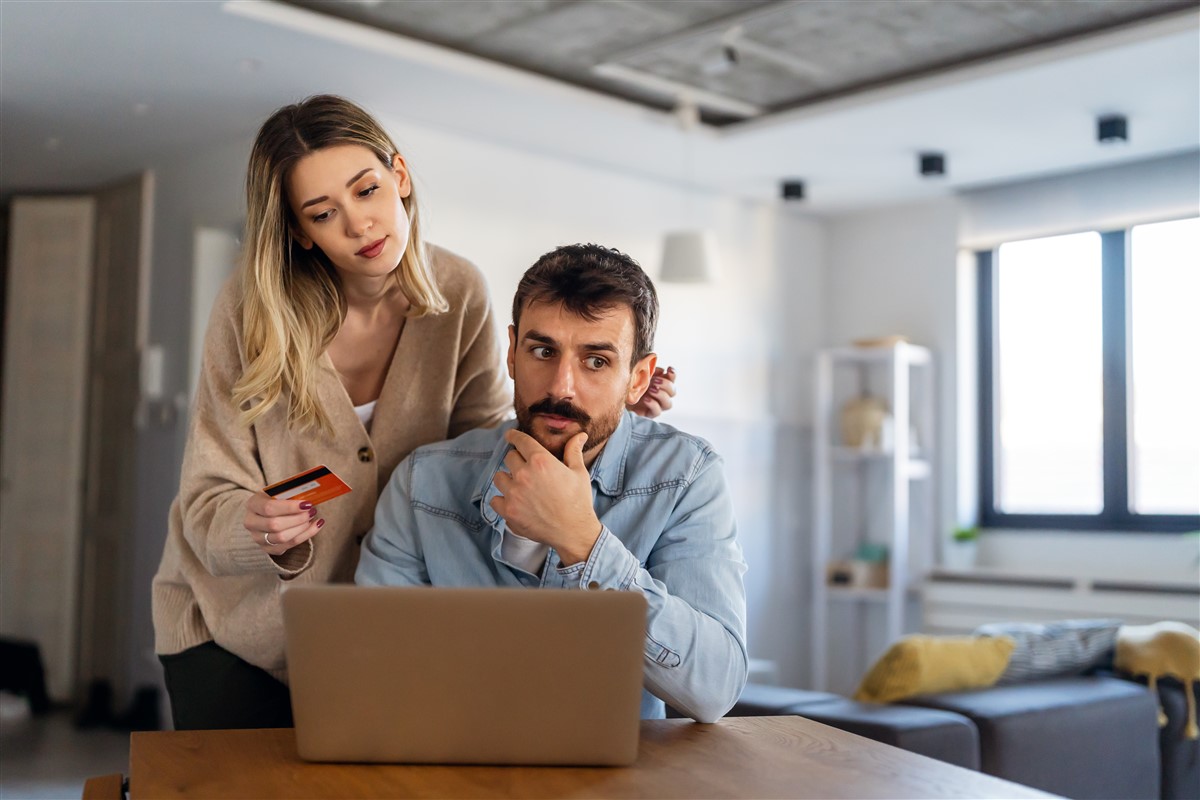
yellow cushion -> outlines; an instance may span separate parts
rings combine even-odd
[[[1170,676],[1183,682],[1187,703],[1187,720],[1183,734],[1190,739],[1200,738],[1200,730],[1198,726],[1193,683],[1200,680],[1200,631],[1184,623],[1167,621],[1150,625],[1121,627],[1117,633],[1114,667],[1135,676],[1146,676],[1152,692],[1159,678]],[[1159,716],[1160,727],[1168,722],[1160,705]]]
[[[853,698],[860,701],[885,703],[917,695],[987,687],[996,683],[1006,667],[1015,645],[1011,637],[964,636],[960,637],[912,635],[895,642],[865,676]]]
[[[1114,664],[1120,670],[1139,676],[1143,675],[1157,677],[1170,676],[1184,682],[1200,679],[1200,631],[1184,623],[1167,621],[1151,625],[1133,626],[1122,626],[1118,631]]]

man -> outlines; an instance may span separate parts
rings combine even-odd
[[[507,366],[514,383],[516,421],[415,450],[395,471],[377,507],[374,527],[364,541],[356,581],[372,585],[503,586],[640,591],[648,601],[642,717],[664,717],[664,702],[701,722],[715,721],[737,701],[746,679],[744,564],[721,460],[704,441],[624,410],[647,390],[657,362],[652,349],[659,307],[654,287],[637,263],[621,253],[595,245],[571,245],[544,255],[524,274],[514,298]]]

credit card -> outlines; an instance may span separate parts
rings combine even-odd
[[[316,505],[351,491],[351,487],[325,466],[318,466],[263,488],[264,492],[275,499],[307,501]]]

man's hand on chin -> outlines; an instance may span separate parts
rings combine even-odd
[[[513,448],[505,458],[505,470],[497,471],[494,483],[503,496],[491,499],[491,507],[505,519],[510,529],[518,535],[554,547],[564,567],[586,560],[603,527],[594,511],[590,478],[582,453],[588,434],[581,432],[572,437],[565,446],[563,460],[559,460],[532,437],[513,428],[504,435]]]

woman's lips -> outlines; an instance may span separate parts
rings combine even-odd
[[[368,258],[373,258],[379,255],[383,248],[386,241],[386,236],[360,249],[356,254]]]

